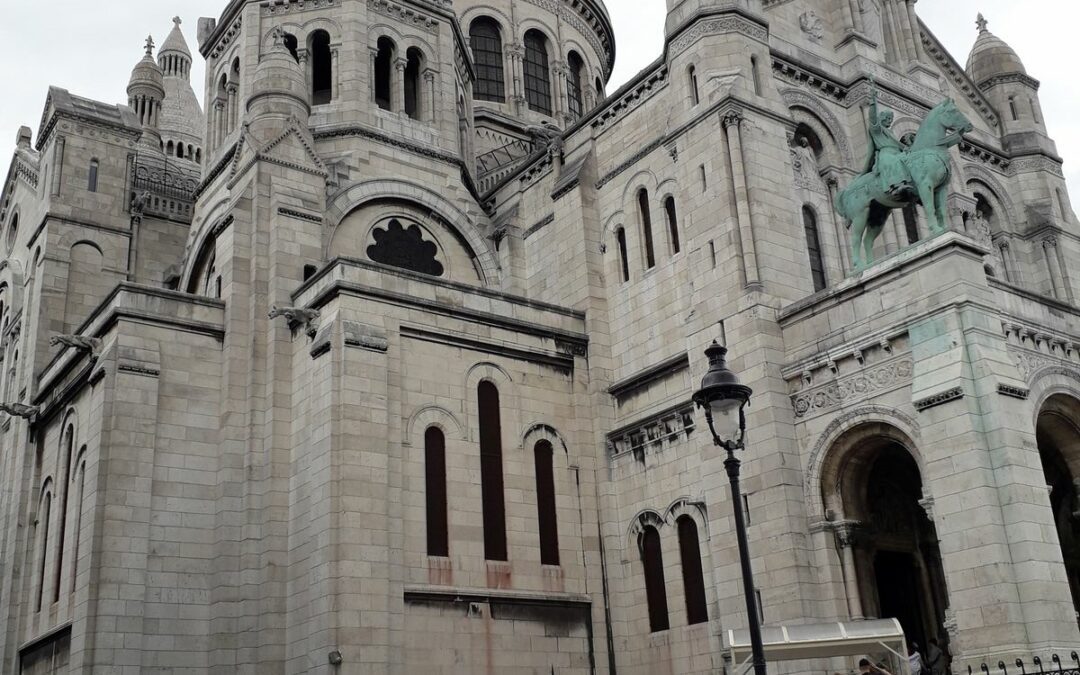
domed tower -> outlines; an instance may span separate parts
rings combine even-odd
[[[159,130],[159,121],[162,102],[165,96],[164,81],[162,70],[155,61],[153,55],[154,44],[152,36],[148,36],[145,47],[145,55],[134,67],[127,89],[129,106],[134,110],[143,128],[143,135],[139,142],[144,150],[161,151],[161,136]]]
[[[268,142],[282,132],[293,117],[306,128],[311,110],[308,94],[308,85],[303,68],[291,54],[285,42],[285,33],[275,29],[272,44],[258,62],[247,103],[247,124],[252,135],[257,141]]]
[[[1006,147],[1011,151],[1024,153],[1041,150],[1056,154],[1054,144],[1047,136],[1038,95],[1039,81],[1030,76],[1016,52],[1004,41],[989,31],[987,20],[979,13],[977,23],[979,34],[968,59],[966,70],[972,81],[984,92],[1000,113]]]
[[[192,62],[192,55],[180,27],[182,22],[179,16],[173,18],[174,27],[158,51],[158,63],[163,74],[164,96],[158,125],[166,155],[172,159],[183,160],[194,164],[202,161],[202,135],[205,124],[204,114],[190,83],[190,73]]]

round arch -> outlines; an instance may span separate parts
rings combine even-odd
[[[830,161],[834,161],[841,167],[854,168],[854,160],[849,139],[843,130],[844,126],[836,116],[816,98],[796,89],[782,89],[780,94],[796,123],[805,123],[818,133],[822,142],[831,141],[833,145]]]
[[[422,438],[423,433],[430,427],[434,426],[440,429],[447,438],[465,439],[466,435],[462,424],[454,414],[444,407],[436,405],[427,405],[416,410],[408,419],[405,429],[405,435],[402,442],[406,447],[412,445],[414,438]]]

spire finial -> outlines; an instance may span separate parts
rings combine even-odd
[[[980,34],[988,32],[988,22],[982,13],[978,13],[976,24],[979,30]]]
[[[173,23],[176,28],[179,28],[182,23],[182,20],[180,16],[174,16],[172,19]]]
[[[152,35],[148,35],[145,45],[145,51],[146,55],[152,57],[155,44]]]

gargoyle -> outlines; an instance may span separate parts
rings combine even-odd
[[[97,338],[92,338],[76,335],[57,335],[50,338],[50,346],[62,345],[73,348],[80,352],[85,352],[93,356],[99,355],[102,343],[101,339]]]
[[[288,307],[280,308],[273,306],[268,316],[270,319],[274,319],[285,316],[291,329],[297,326],[304,326],[304,332],[310,337],[313,337],[316,332],[316,322],[320,315],[317,310],[302,308]]]
[[[39,411],[38,406],[30,406],[19,403],[0,403],[0,411],[16,417],[18,417],[32,421],[35,419]]]

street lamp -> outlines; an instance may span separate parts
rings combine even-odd
[[[752,392],[751,388],[740,383],[737,375],[728,368],[726,362],[727,349],[714,341],[705,351],[710,366],[702,381],[701,387],[693,396],[694,402],[705,411],[706,418],[715,445],[728,451],[724,463],[730,482],[745,598],[748,614],[753,666],[755,675],[766,675],[767,671],[761,634],[760,619],[756,602],[739,479],[741,463],[734,451],[745,449],[745,409],[748,405]]]

